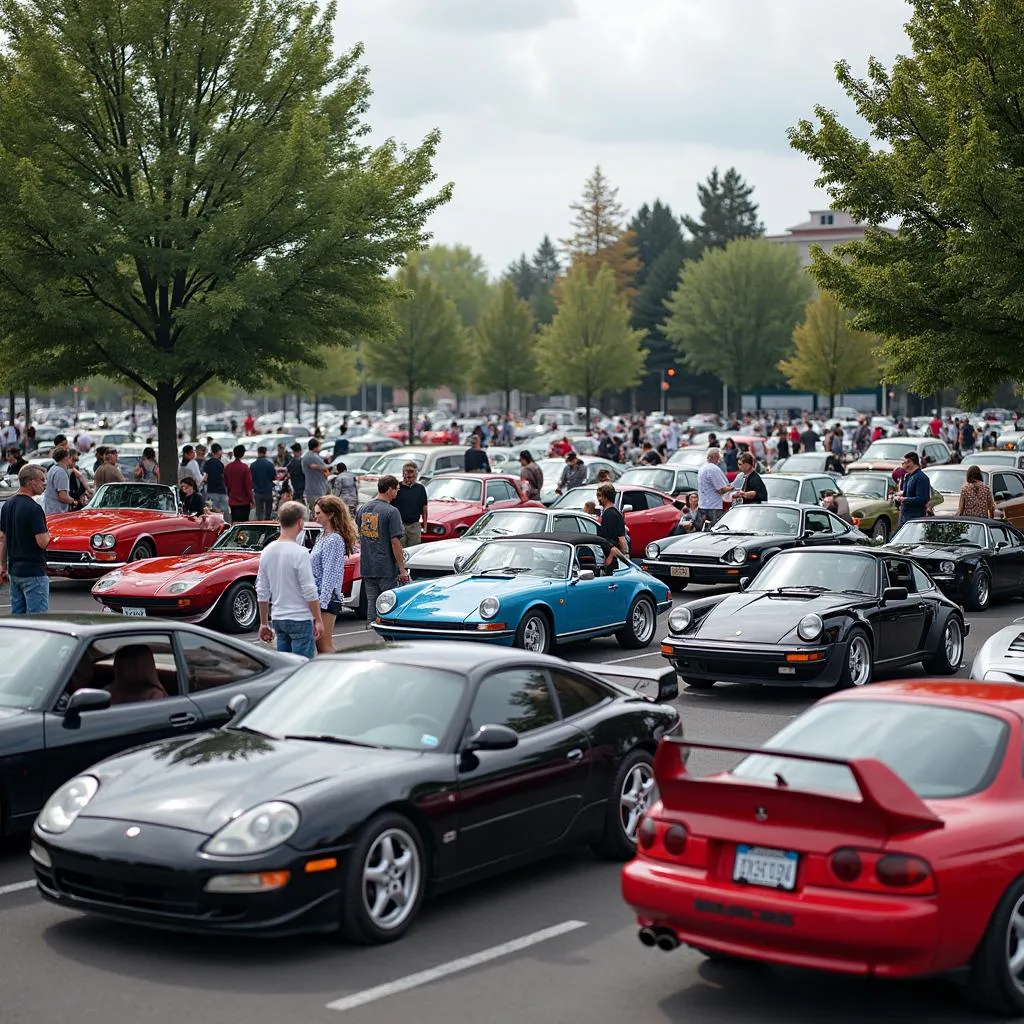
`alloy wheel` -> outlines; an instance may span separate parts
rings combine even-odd
[[[854,686],[863,686],[870,682],[871,676],[871,656],[867,639],[859,633],[851,640],[847,657],[850,682]]]
[[[984,573],[980,573],[978,579],[976,586],[976,600],[979,610],[984,610],[987,606],[989,602],[990,592],[990,586],[988,576]]]
[[[258,607],[254,593],[246,587],[238,591],[232,602],[232,614],[235,622],[240,630],[244,631],[250,629],[258,616]]]
[[[944,652],[950,666],[957,669],[961,662],[963,650],[963,641],[962,630],[958,619],[951,617],[947,623],[943,634]]]
[[[1024,993],[1024,894],[1017,901],[1010,916],[1007,928],[1006,945],[1006,953],[1008,972],[1013,983],[1020,992]]]
[[[654,617],[651,606],[648,601],[642,599],[637,601],[633,609],[631,619],[631,626],[637,641],[643,644],[648,643],[654,631]]]
[[[657,798],[657,793],[652,766],[643,761],[633,766],[625,777],[620,795],[620,822],[624,833],[631,842],[635,841],[639,822],[645,812]]]
[[[541,616],[535,614],[526,622],[523,633],[523,646],[525,650],[535,653],[544,653],[547,645],[547,625]]]
[[[385,932],[401,926],[415,909],[422,880],[422,864],[417,845],[410,834],[399,828],[388,828],[381,832],[372,843],[365,859],[363,870],[363,896],[366,912],[374,925]]]

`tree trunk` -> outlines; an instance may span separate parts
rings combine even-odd
[[[584,396],[585,418],[584,428],[589,432],[590,424],[590,413],[592,398],[592,393],[588,390]]]
[[[283,391],[282,396],[281,423],[282,428],[287,418],[287,393]]]
[[[301,403],[302,405],[301,394],[296,393],[295,397],[296,401],[296,423],[302,423]]]
[[[409,379],[407,389],[408,413],[408,431],[407,444],[413,444],[415,439],[414,424],[414,400],[415,392],[414,381]]]
[[[318,427],[319,413],[319,393],[315,392],[313,396],[314,406],[314,416],[313,431],[315,436]]]
[[[16,416],[16,390],[11,387],[9,394],[9,420],[12,425],[14,423]]]
[[[26,386],[24,393],[25,403],[25,426],[26,432],[31,422],[30,409],[30,389]]]
[[[156,388],[155,405],[158,429],[157,440],[161,481],[172,486],[176,485],[178,459],[176,418],[177,408],[177,398],[173,383],[159,383]]]
[[[511,390],[506,387],[505,394],[505,414],[506,418],[510,415],[511,407]]]
[[[191,402],[191,413],[190,440],[194,442],[198,439],[198,394],[197,392],[192,395]]]
[[[834,417],[835,413],[834,412],[836,406],[835,403],[835,393],[830,391],[829,400],[829,415]]]

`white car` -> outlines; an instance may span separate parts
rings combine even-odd
[[[1024,620],[1018,618],[1015,623],[997,631],[985,641],[974,658],[969,678],[973,680],[1015,683],[1024,683]]]

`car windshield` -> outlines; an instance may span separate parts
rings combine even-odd
[[[91,509],[144,509],[172,513],[177,511],[175,492],[169,487],[157,484],[111,483],[102,485],[84,508]]]
[[[987,532],[983,524],[931,519],[909,521],[892,537],[892,544],[935,544],[945,546],[963,544],[968,544],[983,547],[987,546]]]
[[[862,457],[864,460],[871,461],[875,460],[901,463],[906,452],[914,449],[914,445],[906,440],[900,441],[895,440],[891,441],[881,441],[873,443],[867,448]]]
[[[700,449],[693,448],[677,450],[670,458],[669,462],[675,465],[691,466],[697,468],[704,464],[707,460],[707,449]]]
[[[843,480],[841,489],[844,494],[849,496],[856,495],[884,499],[888,497],[889,492],[894,486],[890,477],[877,477],[870,474],[851,475],[851,476]]]
[[[1015,452],[1006,452],[989,451],[984,453],[976,460],[987,465],[1017,468],[1020,455]]]
[[[587,503],[596,503],[596,490],[594,486],[574,488],[560,495],[552,504],[552,508],[574,509],[582,511]]]
[[[412,667],[368,658],[349,660],[319,659],[299,668],[290,678],[238,722],[241,727],[274,736],[317,739],[321,741],[425,751],[436,749],[452,729],[453,717],[467,685],[464,677],[454,672],[422,666]],[[386,700],[380,699],[383,691],[388,695]]]
[[[634,469],[626,471],[617,481],[617,486],[634,485],[647,486],[663,492],[671,494],[675,488],[676,472],[669,470],[653,468],[649,470],[641,469]]]
[[[794,501],[798,499],[800,485],[798,480],[780,478],[769,475],[763,478],[769,500],[789,500]]]
[[[388,454],[374,463],[372,472],[381,476],[392,475],[401,479],[403,466],[412,461],[417,467],[418,471],[422,470],[426,457],[422,454],[402,454],[398,455]]]
[[[777,471],[788,471],[792,472],[809,471],[817,472],[822,471],[828,458],[827,454],[804,453],[787,457],[778,461],[775,467]]]
[[[967,467],[961,469],[947,468],[928,469],[926,474],[933,488],[944,494],[958,494],[965,484]],[[987,476],[983,473],[983,479]]]
[[[510,510],[490,512],[481,517],[463,536],[481,539],[545,532],[547,518],[544,513]]]
[[[875,759],[887,765],[922,799],[956,798],[975,793],[988,785],[1001,759],[1007,742],[1008,726],[998,718],[983,713],[912,702],[856,700],[819,704],[788,725],[764,745],[767,749],[805,753],[844,759]],[[746,758],[731,772],[736,777],[778,783],[780,776],[788,787],[819,791],[857,794],[858,788],[850,769],[840,765],[790,760],[783,757],[758,754]]]
[[[457,501],[482,502],[482,481],[463,478],[455,478],[445,476],[436,478],[425,486],[429,500],[442,501]]]
[[[482,575],[521,574],[553,579],[567,578],[571,557],[570,545],[554,542],[526,542],[493,540],[482,545],[463,566],[463,573]]]
[[[211,550],[218,551],[260,551],[269,543],[279,537],[279,527],[272,525],[258,525],[238,524],[231,527],[222,534],[213,545]]]
[[[713,533],[738,533],[795,536],[799,533],[800,523],[800,513],[798,509],[768,505],[740,505],[730,510],[713,528]]]
[[[24,709],[38,709],[46,705],[56,684],[66,671],[69,659],[78,646],[77,639],[47,631],[6,626],[0,627],[0,706]]]
[[[876,591],[876,564],[874,559],[851,552],[823,551],[784,551],[776,555],[754,579],[749,588],[750,591],[771,591],[793,589],[808,589],[823,592],[853,592],[874,595]]]

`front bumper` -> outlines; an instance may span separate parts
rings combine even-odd
[[[475,624],[468,626],[461,623],[438,623],[428,626],[416,626],[399,624],[392,620],[379,618],[371,623],[371,627],[386,640],[423,639],[472,641],[501,644],[507,646],[512,646],[516,633],[515,629],[490,630],[486,631],[477,629]]]
[[[670,928],[681,942],[711,952],[785,965],[859,975],[899,978],[927,975],[935,969],[940,935],[938,897],[881,895],[807,887],[792,893],[710,880],[707,871],[637,858],[623,868],[621,879],[623,898],[634,910],[641,926]]]
[[[708,585],[729,585],[738,586],[741,578],[754,575],[761,566],[744,564],[738,565],[710,562],[705,563],[652,560],[644,558],[640,562],[641,568],[667,584],[674,582],[684,582]]]
[[[691,639],[671,636],[661,641],[661,652],[684,680],[689,679],[717,682],[755,683],[780,686],[808,685],[830,687],[837,684],[843,667],[842,645],[820,644],[794,645],[758,644],[712,640]]]
[[[92,554],[87,552],[65,552],[48,550],[46,563],[47,573],[50,577],[77,579],[97,579],[115,569],[123,568],[129,563],[122,561],[101,562],[96,560]]]

